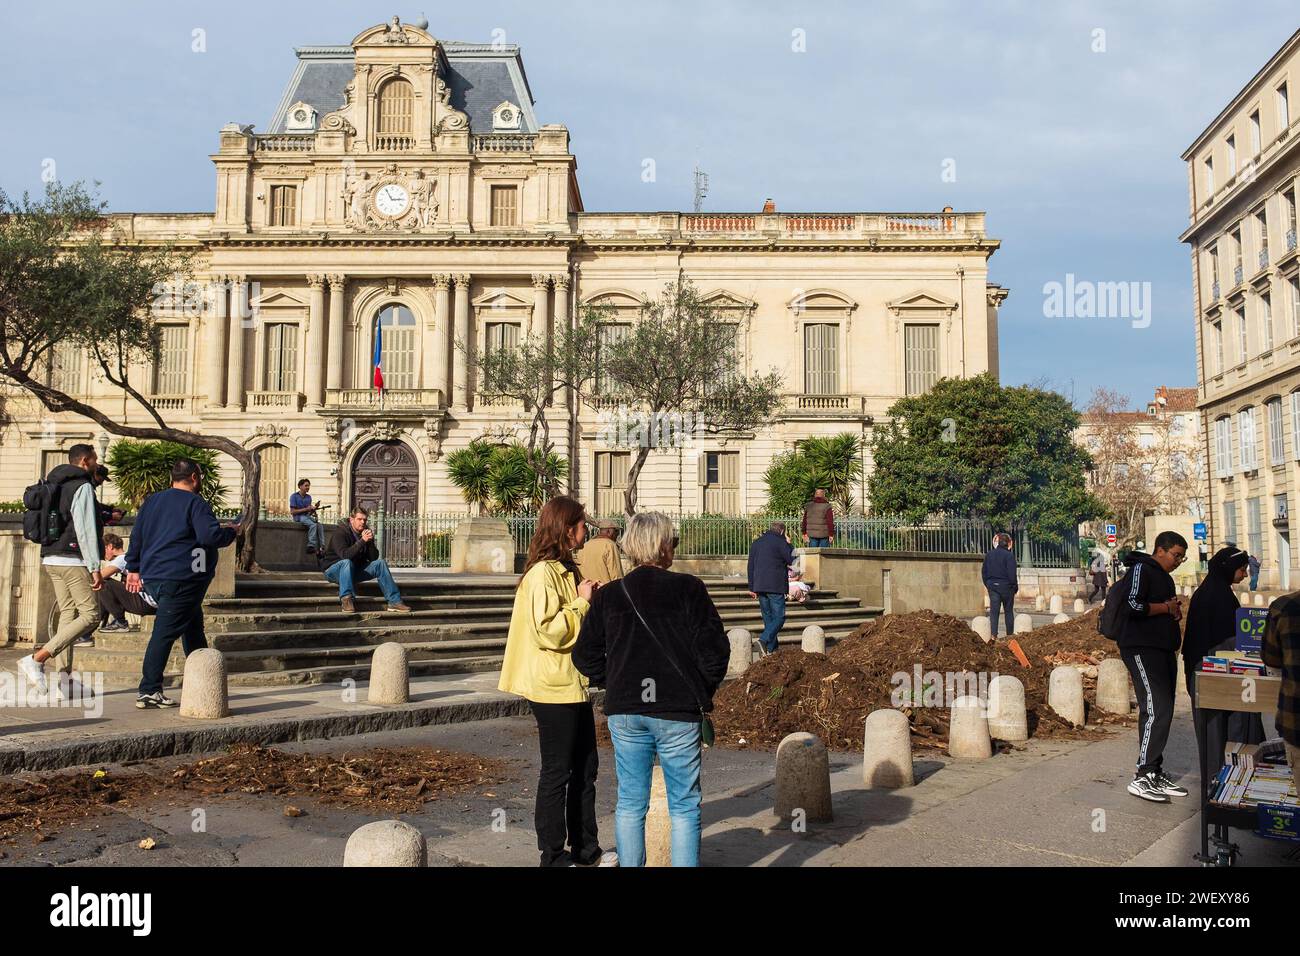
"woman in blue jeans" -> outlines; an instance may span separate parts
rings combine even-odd
[[[659,513],[642,513],[630,519],[620,545],[635,567],[621,580],[596,590],[572,655],[574,665],[596,686],[606,688],[605,710],[615,754],[619,793],[614,821],[620,866],[643,866],[645,861],[645,820],[649,805],[653,764],[656,756],[663,770],[671,828],[672,865],[698,866],[700,838],[702,719],[712,708],[712,696],[726,674],[729,646],[721,620],[704,584],[694,576],[669,571],[677,544],[669,517]]]

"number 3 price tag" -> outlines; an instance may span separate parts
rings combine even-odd
[[[1262,836],[1277,839],[1300,840],[1300,811],[1293,807],[1267,804],[1260,804],[1258,808],[1258,820],[1257,833]]]

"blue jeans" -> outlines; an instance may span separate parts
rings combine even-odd
[[[1250,572],[1250,590],[1253,591],[1258,589],[1259,570]]]
[[[674,867],[698,867],[701,830],[701,736],[699,723],[664,719],[632,714],[612,714],[607,719],[614,750],[618,787],[615,823],[617,849],[620,867],[639,867],[645,864],[645,821],[649,806],[654,756],[658,756],[663,771],[671,829],[671,860]]]
[[[307,526],[308,547],[320,551],[324,550],[324,527],[319,522],[305,515],[297,515],[292,519],[296,522]]]
[[[760,636],[760,643],[767,652],[775,652],[778,648],[778,634],[785,622],[787,593],[759,593],[758,597],[764,628]]]
[[[822,548],[829,547],[830,543],[829,538],[820,538],[810,537],[808,540],[808,547],[817,548]]]
[[[327,579],[339,586],[339,598],[354,596],[355,585],[370,580],[377,580],[389,605],[401,603],[401,595],[385,561],[378,559],[370,563],[363,570],[356,570],[351,560],[343,559],[330,566],[324,573]]]

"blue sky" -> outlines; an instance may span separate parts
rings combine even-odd
[[[1009,384],[1044,381],[1082,404],[1098,384],[1116,388],[1140,404],[1157,384],[1195,383],[1189,255],[1176,238],[1187,222],[1186,170],[1179,154],[1297,28],[1295,3],[1119,2],[752,2],[464,3],[271,0],[210,2],[46,2],[0,9],[0,188],[40,190],[42,163],[53,158],[60,180],[96,180],[114,211],[210,211],[215,187],[210,161],[220,125],[233,120],[265,128],[294,67],[293,46],[346,43],[360,30],[398,13],[408,22],[425,13],[439,38],[489,42],[495,37],[521,45],[539,121],[568,125],[587,209],[690,209],[692,168],[697,161],[712,177],[707,210],[757,210],[768,195],[785,211],[985,209],[989,233],[1004,243],[991,262],[991,279],[1013,290],[1001,314],[1002,379]],[[1092,281],[1151,282],[1152,320],[1146,329],[1121,319],[1045,318],[1043,285],[1069,275]],[[642,161],[655,158],[657,181],[642,182]],[[194,29],[205,30],[206,53],[191,51]],[[955,182],[942,178],[945,160],[954,160]],[[791,49],[802,30],[804,53]]]

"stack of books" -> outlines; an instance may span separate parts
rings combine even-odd
[[[1237,674],[1252,676],[1266,676],[1268,670],[1261,658],[1255,654],[1236,651],[1220,651],[1203,658],[1200,668],[1202,672]]]
[[[1227,807],[1254,808],[1262,804],[1300,807],[1300,800],[1290,768],[1285,762],[1273,763],[1259,760],[1259,746],[1230,742],[1225,749],[1226,763],[1217,775],[1210,803]]]

